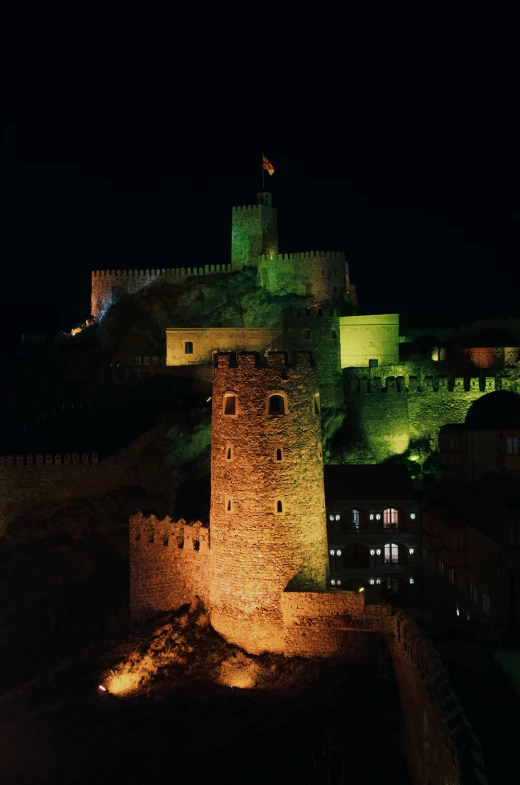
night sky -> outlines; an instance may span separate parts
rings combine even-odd
[[[300,30],[271,19],[274,29],[253,36],[217,35],[212,23],[226,27],[225,20],[206,17],[203,24],[174,19],[47,17],[16,20],[10,75],[2,100],[4,138],[0,160],[4,196],[1,219],[3,329],[16,335],[23,329],[66,329],[89,314],[90,269],[149,268],[183,265],[183,259],[198,248],[200,265],[229,261],[231,205],[252,203],[261,185],[260,157],[263,150],[277,170],[267,181],[278,207],[280,251],[345,250],[364,313],[400,311],[403,323],[424,326],[459,323],[490,315],[517,315],[519,291],[520,169],[518,113],[518,10],[513,2],[488,12],[468,11],[446,25],[432,17],[415,18],[404,25],[379,19],[341,28],[336,45],[312,47],[312,40],[332,36],[333,20],[303,20]]]

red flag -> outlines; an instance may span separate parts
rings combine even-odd
[[[273,166],[264,155],[263,158],[263,169],[267,170],[270,176],[271,175],[273,174],[275,170]]]

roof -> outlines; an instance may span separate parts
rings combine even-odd
[[[383,499],[412,499],[417,497],[406,466],[401,464],[357,465],[329,465],[324,467],[325,491],[326,501],[368,500]]]
[[[497,348],[514,347],[518,346],[518,341],[505,330],[497,328],[490,328],[474,336],[466,342],[466,347],[483,348]]]
[[[467,428],[478,429],[518,429],[520,425],[520,395],[511,391],[500,390],[489,393],[474,401],[466,414],[465,424]]]

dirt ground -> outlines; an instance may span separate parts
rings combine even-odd
[[[189,785],[214,781],[240,785],[304,783],[310,785],[351,783],[410,782],[402,751],[402,719],[396,685],[392,679],[378,681],[374,666],[354,666],[332,661],[287,660],[280,656],[250,657],[215,635],[200,607],[186,616],[167,617],[99,651],[89,650],[0,699],[0,782],[12,785],[44,785],[52,783],[121,783],[139,785],[180,782]]]

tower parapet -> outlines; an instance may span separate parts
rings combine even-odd
[[[211,567],[210,588],[212,624],[227,639],[251,652],[271,651],[282,652],[284,644],[282,594],[285,589],[316,590],[326,586],[327,546],[318,386],[316,372],[310,353],[297,353],[291,365],[284,352],[273,352],[261,363],[258,353],[220,354],[216,356],[212,400],[211,507]]]

